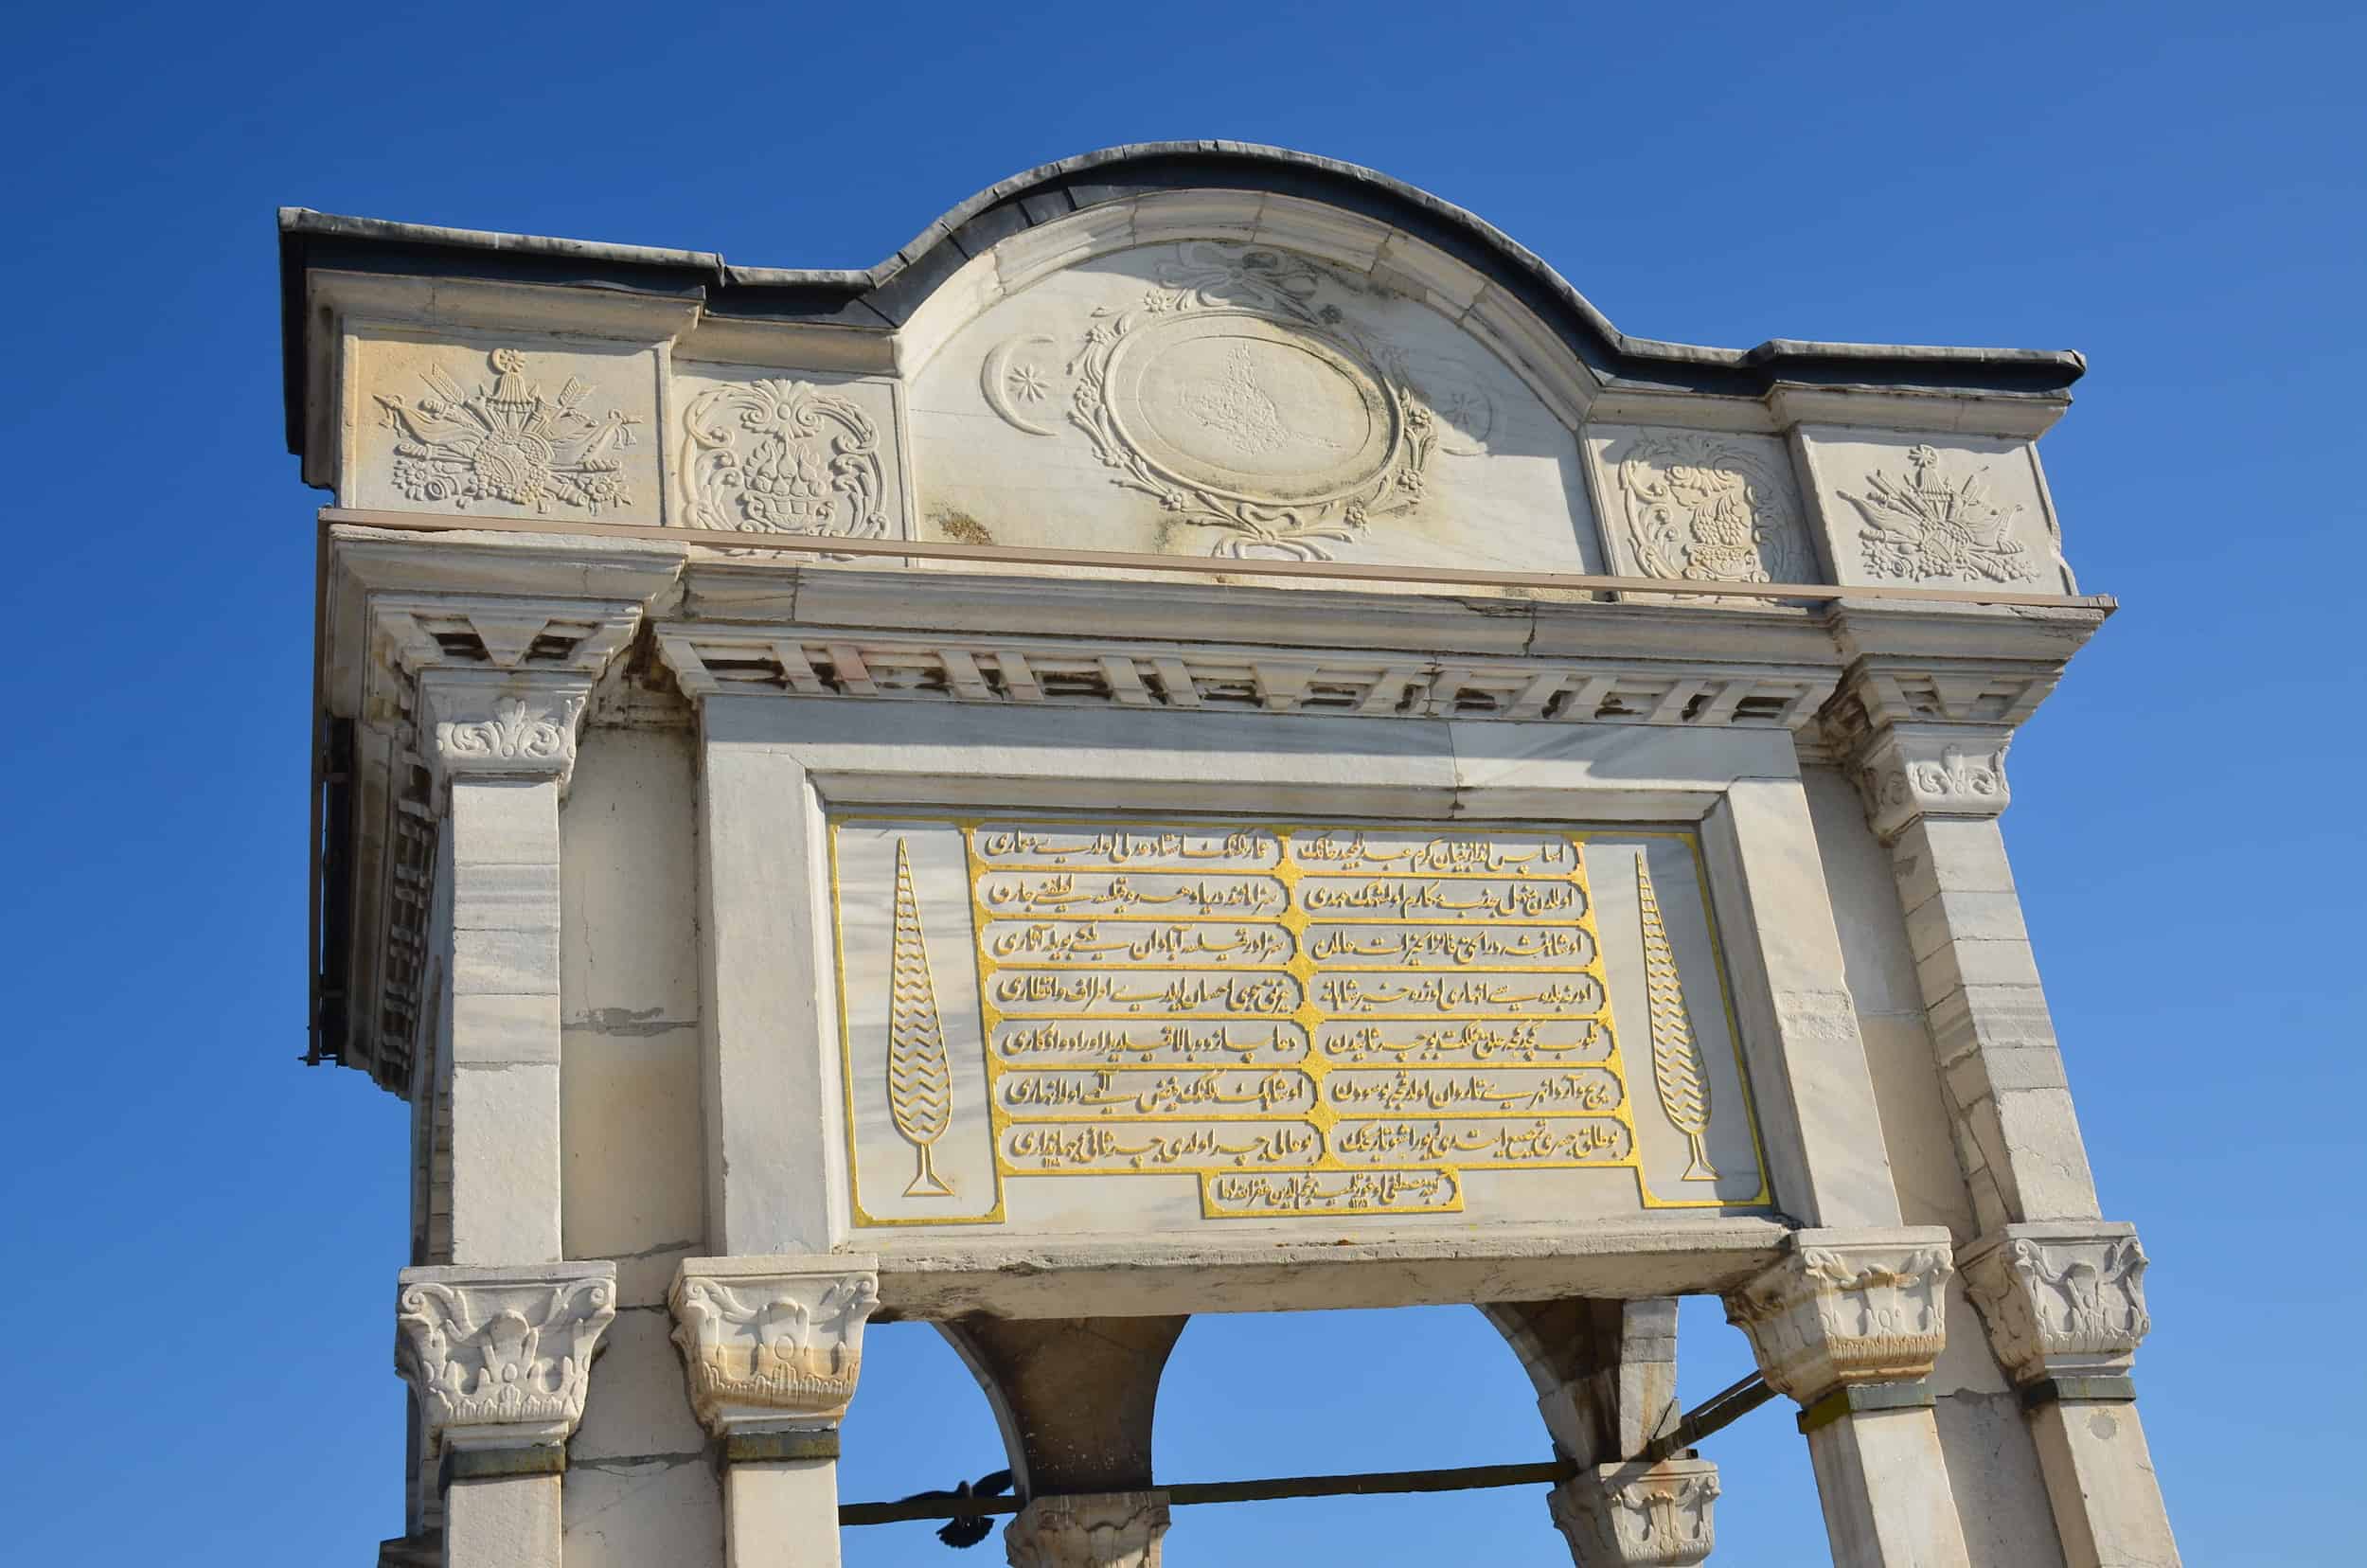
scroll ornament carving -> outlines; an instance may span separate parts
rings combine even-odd
[[[435,727],[438,758],[453,771],[568,771],[577,754],[576,725],[585,699],[576,695],[526,699],[512,695],[495,699],[489,718],[473,721],[439,721]]]
[[[1169,1525],[1169,1507],[1164,1492],[1145,1491],[1042,1497],[1030,1502],[1005,1531],[1006,1559],[1012,1568],[1159,1568],[1162,1559],[1161,1542]]]
[[[591,1363],[601,1336],[615,1315],[613,1279],[596,1276],[471,1282],[408,1281],[399,1292],[397,1370],[413,1386],[428,1429],[438,1435],[457,1429],[543,1428],[531,1435],[563,1437],[582,1417]]]
[[[1944,1288],[1954,1270],[1946,1248],[1862,1242],[1804,1245],[1725,1299],[1729,1321],[1745,1329],[1767,1382],[1806,1406],[1842,1384],[1914,1381],[1927,1375],[1944,1345]]]
[[[2001,814],[2011,801],[2003,767],[2004,740],[1967,745],[1956,739],[1894,731],[1872,745],[1857,771],[1857,781],[1871,822],[1878,835],[1888,838],[1922,815],[1991,817]]]
[[[1327,276],[1305,258],[1260,247],[1195,241],[1184,243],[1136,306],[1098,311],[1081,343],[1057,374],[1034,350],[1052,340],[1031,333],[994,348],[981,369],[988,404],[1017,430],[1050,436],[1046,411],[1064,383],[1068,423],[1081,431],[1117,485],[1150,495],[1181,523],[1220,530],[1210,555],[1330,560],[1332,547],[1357,540],[1372,520],[1411,508],[1424,495],[1428,466],[1439,444],[1439,421],[1398,347],[1320,298]],[[1494,415],[1476,383],[1449,388],[1464,440],[1483,439]]]
[[[1628,515],[1629,539],[1639,572],[1651,577],[1700,581],[1804,582],[1816,575],[1804,547],[1804,529],[1788,476],[1768,454],[1703,433],[1639,437],[1619,461],[1616,470]]]
[[[2141,1282],[2149,1262],[2133,1234],[2081,1236],[2016,1234],[2025,1229],[2015,1225],[2002,1243],[1966,1261],[1967,1292],[1987,1326],[1993,1347],[2019,1382],[2065,1374],[2116,1374],[2124,1372],[2151,1325]]]
[[[721,531],[879,538],[890,532],[883,504],[885,486],[876,422],[853,402],[791,380],[765,380],[713,388],[693,399],[685,413],[682,468],[692,526]]]
[[[1859,537],[1866,569],[1875,576],[1917,580],[1979,579],[2001,583],[2031,580],[2038,576],[2038,562],[2009,530],[2021,506],[2000,506],[1989,497],[1986,478],[1976,472],[1952,481],[1944,476],[1944,458],[1933,447],[1918,444],[1907,454],[1911,473],[1903,476],[1875,472],[1866,476],[1864,494],[1842,493],[1862,515]]]
[[[431,392],[409,402],[379,394],[380,426],[395,434],[392,483],[408,499],[467,508],[472,502],[498,501],[547,513],[554,501],[597,516],[604,509],[632,503],[617,453],[632,443],[632,427],[642,421],[614,408],[596,418],[584,405],[592,388],[571,376],[554,399],[525,376],[526,358],[520,350],[504,347],[488,356],[495,380],[469,393],[436,365],[419,372]]]
[[[1649,1467],[1633,1462],[1597,1467],[1555,1488],[1548,1496],[1553,1522],[1570,1542],[1575,1561],[1586,1565],[1619,1565],[1623,1568],[1689,1568],[1709,1559],[1715,1544],[1713,1505],[1720,1491],[1716,1464],[1700,1460],[1667,1460]]]
[[[859,1378],[863,1326],[879,1300],[875,1274],[868,1273],[795,1273],[719,1277],[684,1273],[673,1290],[674,1340],[688,1364],[693,1407],[711,1430],[720,1430],[735,1417],[750,1415],[833,1423],[845,1413]]]

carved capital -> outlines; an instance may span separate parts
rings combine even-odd
[[[1594,1467],[1554,1488],[1548,1499],[1554,1523],[1569,1542],[1575,1562],[1584,1568],[1689,1568],[1707,1559],[1715,1546],[1713,1505],[1720,1490],[1716,1464],[1699,1459],[1672,1459],[1650,1465],[1638,1461]]]
[[[1761,1372],[1771,1385],[1806,1407],[1842,1384],[1916,1381],[1928,1375],[1944,1344],[1945,1286],[1953,1272],[1948,1230],[1939,1226],[1876,1231],[1806,1230],[1793,1234],[1791,1253],[1725,1298],[1728,1319],[1749,1335]]]
[[[757,1426],[832,1426],[844,1415],[858,1381],[864,1323],[878,1303],[876,1256],[849,1256],[686,1258],[680,1267],[669,1297],[676,1327],[672,1337],[686,1362],[692,1403],[702,1423],[719,1436]]]
[[[2052,1377],[2124,1375],[2150,1326],[2142,1282],[2148,1261],[2130,1224],[2091,1222],[2012,1223],[1967,1256],[1963,1264],[1968,1293],[1984,1321],[2001,1363],[2020,1384]]]
[[[2003,765],[2012,732],[1992,726],[1897,725],[1874,733],[1856,753],[1851,769],[1874,830],[1886,843],[1924,817],[1992,818],[2004,811],[2011,799]]]
[[[555,778],[563,786],[568,781],[577,755],[577,728],[589,695],[589,680],[567,674],[500,675],[455,671],[431,671],[420,680],[426,756],[440,779],[468,776]]]
[[[1156,1490],[1040,1497],[1024,1506],[1003,1533],[1009,1568],[1158,1568],[1162,1559],[1162,1541],[1170,1523],[1166,1494]]]
[[[606,1261],[511,1267],[442,1267],[404,1269],[399,1278],[396,1367],[415,1390],[431,1446],[506,1447],[564,1442],[583,1414],[590,1364],[614,1314],[614,1265]]]

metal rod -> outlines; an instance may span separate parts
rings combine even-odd
[[[1557,1485],[1578,1473],[1575,1463],[1559,1459],[1548,1462],[1177,1484],[1161,1487],[1171,1506],[1336,1496],[1442,1492],[1528,1485]],[[1773,1399],[1776,1391],[1753,1372],[1685,1414],[1669,1434],[1646,1445],[1638,1458],[1655,1464],[1691,1447]],[[1023,1505],[1017,1497],[928,1497],[902,1501],[843,1505],[838,1511],[841,1526],[1017,1513]]]
[[[1835,601],[1846,598],[2114,611],[2118,602],[2109,596],[2079,596],[1987,590],[1717,582],[1547,572],[1496,572],[1447,567],[1409,567],[1351,562],[1257,561],[1078,549],[752,533],[675,526],[545,520],[468,518],[399,510],[323,507],[319,513],[321,524],[427,532],[474,531],[630,539],[725,548],[846,557],[1082,567],[1112,570],[1372,582],[1436,588],[1464,587],[1545,589],[1735,599]]]
[[[1754,1372],[1717,1394],[1682,1417],[1674,1430],[1647,1444],[1639,1458],[1655,1463],[1692,1448],[1701,1439],[1729,1425],[1775,1397],[1776,1390],[1765,1382],[1761,1375]]]

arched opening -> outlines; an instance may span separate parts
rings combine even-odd
[[[894,1500],[925,1490],[952,1488],[1006,1467],[1004,1442],[993,1413],[970,1371],[934,1325],[923,1322],[876,1324],[867,1329],[861,1387],[843,1424],[838,1481],[842,1503]],[[1000,1563],[1004,1553],[994,1537],[1006,1521],[997,1515],[988,1540],[970,1552],[952,1552],[933,1538],[944,1521],[916,1521],[845,1529],[840,1534],[845,1568],[911,1568],[922,1564]]]

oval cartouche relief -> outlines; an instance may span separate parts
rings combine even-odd
[[[1111,407],[1123,437],[1149,465],[1187,485],[1249,501],[1289,505],[1334,499],[1370,484],[1389,463],[1398,439],[1398,416],[1379,374],[1345,347],[1301,329],[1241,312],[1219,311],[1181,314],[1147,324],[1125,338],[1111,368]]]

